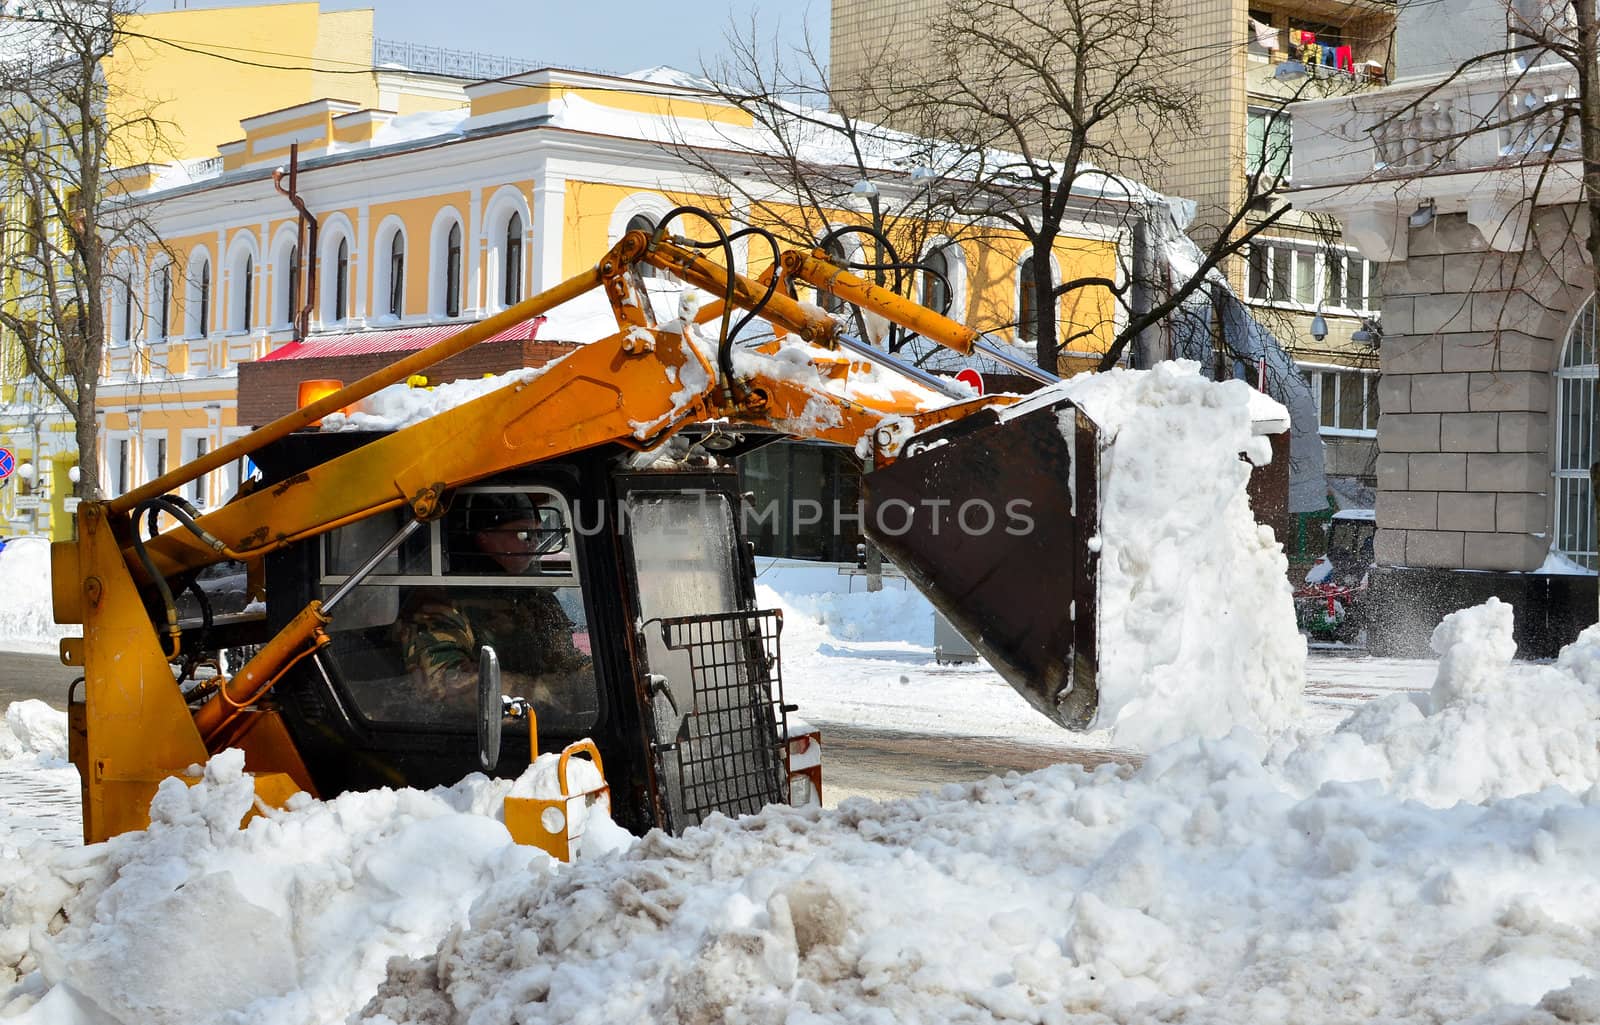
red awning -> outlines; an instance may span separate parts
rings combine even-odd
[[[442,324],[423,327],[316,335],[299,342],[291,342],[271,351],[257,361],[322,358],[420,350],[445,339],[470,325],[466,324]],[[484,341],[536,340],[539,328],[547,318],[538,316],[493,335]]]

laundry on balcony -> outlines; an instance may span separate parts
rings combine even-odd
[[[1264,22],[1250,18],[1251,25],[1255,41],[1258,46],[1269,51],[1281,50],[1279,30]]]

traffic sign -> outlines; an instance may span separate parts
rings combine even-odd
[[[977,371],[969,367],[962,370],[956,374],[956,379],[969,385],[980,396],[984,394],[984,384],[981,374]]]
[[[0,481],[10,477],[15,470],[16,465],[14,453],[9,448],[0,448]]]

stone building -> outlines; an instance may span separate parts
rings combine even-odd
[[[1523,69],[1498,60],[1455,76],[1456,61],[1504,46],[1506,9],[1492,0],[1455,0],[1401,15],[1400,45],[1424,48],[1442,17],[1458,26],[1448,55],[1434,54],[1426,75],[1399,81],[1381,94],[1311,102],[1296,106],[1295,148],[1311,171],[1296,180],[1296,204],[1340,218],[1347,238],[1384,267],[1381,358],[1374,639],[1380,647],[1418,652],[1441,614],[1497,595],[1515,605],[1523,655],[1550,655],[1595,618],[1597,545],[1590,465],[1595,457],[1597,320],[1592,269],[1581,240],[1588,221],[1578,202],[1576,129],[1559,136],[1559,116],[1497,124],[1503,111],[1529,111],[1567,95],[1572,69],[1559,63]]]

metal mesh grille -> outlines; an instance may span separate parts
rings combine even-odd
[[[1569,332],[1557,377],[1558,397],[1555,480],[1556,549],[1571,560],[1592,569],[1600,562],[1600,540],[1595,537],[1594,499],[1589,470],[1596,457],[1597,380],[1600,370],[1596,365],[1597,345],[1600,341],[1600,326],[1594,297],[1589,298]]]
[[[782,612],[772,610],[744,613],[725,613],[661,620],[662,639],[668,648],[686,653],[690,661],[693,697],[675,746],[682,825],[695,825],[715,811],[731,816],[754,813],[768,804],[787,802],[783,741],[787,727],[783,703],[779,651]]]

